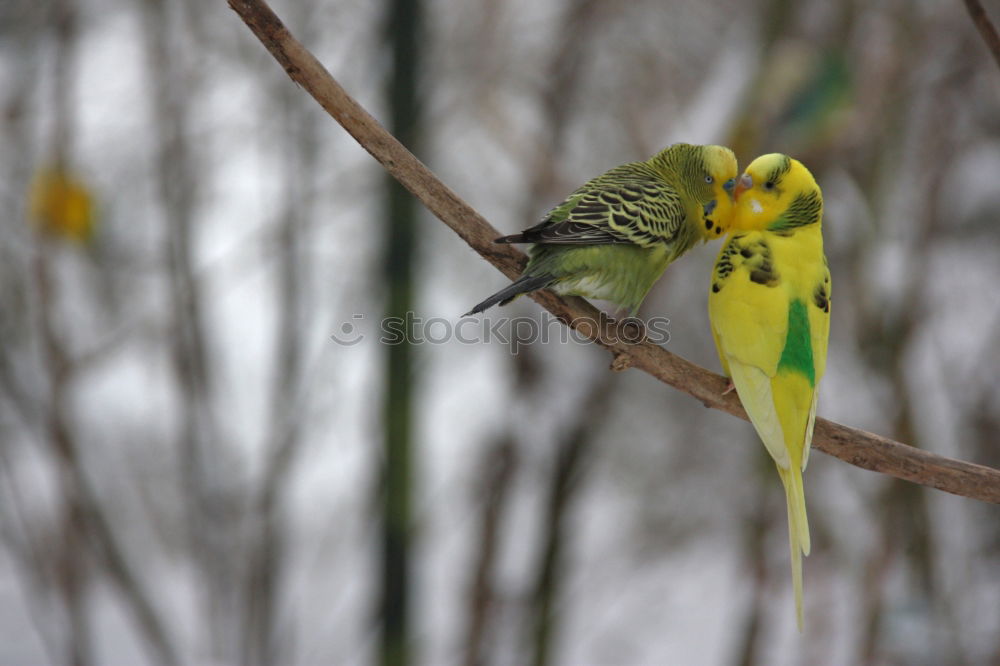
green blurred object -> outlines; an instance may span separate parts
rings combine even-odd
[[[804,42],[786,42],[777,45],[765,59],[731,137],[730,142],[741,162],[751,159],[760,153],[778,151],[807,159],[810,154],[827,148],[844,133],[853,107],[854,88],[852,72],[846,53],[840,48],[817,49]]]
[[[777,132],[785,134],[790,142],[807,145],[811,142],[822,142],[829,138],[830,134],[839,128],[840,112],[849,107],[852,85],[850,71],[845,54],[840,50],[827,50],[813,56],[805,67],[804,77],[787,102],[775,125]]]

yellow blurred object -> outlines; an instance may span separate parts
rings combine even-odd
[[[63,168],[42,168],[37,172],[30,189],[30,214],[38,229],[46,233],[80,243],[87,243],[93,235],[95,226],[94,201],[89,189],[81,181],[76,179]]]

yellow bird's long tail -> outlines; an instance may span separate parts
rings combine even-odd
[[[803,609],[802,556],[809,554],[811,545],[807,517],[801,468],[793,463],[788,470],[779,466],[778,470],[785,490],[787,506],[792,575],[796,607],[798,628],[801,632],[803,625]]]

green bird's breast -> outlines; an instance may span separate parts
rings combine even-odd
[[[611,301],[627,309],[634,314],[651,287],[660,276],[673,258],[665,246],[646,248],[630,245],[608,245],[577,247],[546,245],[537,245],[532,249],[531,259],[524,273],[533,275],[550,274],[559,280],[550,288],[557,293]]]

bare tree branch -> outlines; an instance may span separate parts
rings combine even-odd
[[[441,181],[372,117],[339,84],[320,63],[287,29],[263,0],[227,0],[231,6],[292,78],[318,101],[380,164],[477,252],[508,277],[516,278],[525,263],[525,255],[508,245],[496,245],[491,241],[501,234]],[[862,468],[978,500],[1000,504],[1000,470],[940,456],[884,437],[818,418],[813,444],[818,450]],[[601,316],[595,308],[579,297],[560,298],[549,291],[531,293],[533,299],[580,334],[610,351],[615,357],[612,367],[618,371],[633,366],[692,396],[708,407],[747,419],[736,395],[722,396],[727,380],[648,342],[632,344],[627,340],[636,339],[615,322]]]
[[[973,22],[979,31],[984,41],[991,52],[998,66],[1000,66],[1000,35],[988,16],[979,0],[964,0],[964,3]]]

